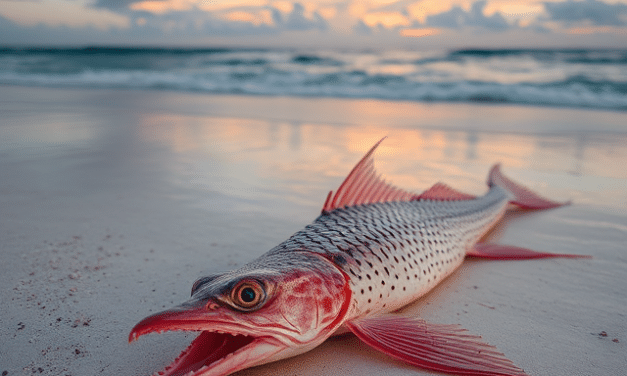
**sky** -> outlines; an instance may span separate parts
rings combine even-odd
[[[98,45],[229,46],[256,47],[403,48],[465,48],[594,47],[627,48],[627,0],[517,0],[400,0],[139,0],[0,0],[0,45],[35,45],[39,46]]]

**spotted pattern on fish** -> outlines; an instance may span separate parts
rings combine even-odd
[[[328,257],[349,276],[353,299],[351,314],[356,317],[378,312],[395,310],[422,296],[453,271],[461,264],[468,249],[504,214],[509,198],[507,191],[495,185],[487,194],[477,199],[460,201],[436,201],[423,199],[414,201],[377,203],[336,209],[319,217],[312,223],[269,252],[268,256],[286,252],[303,251],[318,253]]]

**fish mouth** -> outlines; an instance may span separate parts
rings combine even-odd
[[[206,329],[208,325],[197,320],[190,320],[180,316],[192,316],[189,311],[170,310],[145,318],[133,328],[129,336],[129,342],[136,340],[141,336],[152,332],[181,331],[194,331],[200,333],[176,359],[162,371],[154,374],[161,376],[212,376],[227,375],[242,369],[265,363],[273,355],[287,347],[272,336],[257,336],[249,334],[239,333],[240,329],[226,331]],[[214,321],[210,326],[219,327]]]
[[[174,361],[161,372],[156,374],[162,376],[188,376],[223,375],[235,372],[242,362],[237,362],[238,358],[242,358],[248,347],[254,346],[256,339],[250,336],[238,335],[206,331],[202,331],[200,335],[195,339],[191,343]]]

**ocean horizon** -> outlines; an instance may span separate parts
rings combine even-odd
[[[251,95],[378,99],[383,100],[426,102],[498,103],[623,111],[627,110],[627,49],[468,49],[441,51],[296,50],[292,49],[217,47],[213,48],[117,47],[14,47],[0,47],[0,84],[26,86],[92,88],[115,88]]]

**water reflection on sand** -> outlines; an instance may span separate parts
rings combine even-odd
[[[622,165],[627,158],[627,114],[617,112],[510,106],[433,103],[390,102],[371,100],[200,95],[166,92],[143,92],[112,90],[64,90],[5,87],[6,98],[2,101],[3,123],[0,127],[0,152],[9,159],[40,159],[41,172],[33,173],[32,180],[54,185],[54,189],[74,192],[117,184],[138,189],[150,189],[173,182],[172,195],[196,201],[201,206],[227,205],[231,209],[246,211],[289,210],[298,212],[320,207],[329,189],[334,189],[367,149],[383,136],[389,137],[377,151],[377,167],[391,182],[408,189],[421,191],[439,180],[470,193],[483,193],[485,175],[492,163],[501,162],[505,172],[552,197],[586,203],[627,208],[627,169]],[[55,179],[42,179],[44,174]]]
[[[627,136],[623,134],[603,133],[562,132],[550,134],[493,131],[398,127],[393,124],[379,125],[365,125],[317,123],[308,121],[289,121],[227,117],[145,114],[140,120],[140,134],[145,141],[166,146],[175,154],[180,163],[174,174],[184,182],[204,190],[216,191],[249,200],[274,201],[282,198],[301,205],[320,205],[326,191],[336,186],[368,148],[383,136],[389,137],[378,149],[377,158],[378,168],[388,179],[405,188],[416,190],[423,189],[438,181],[444,181],[465,191],[483,193],[485,176],[492,163],[501,162],[506,172],[552,196],[608,205],[624,202],[627,189],[627,170],[621,165],[627,158]]]

